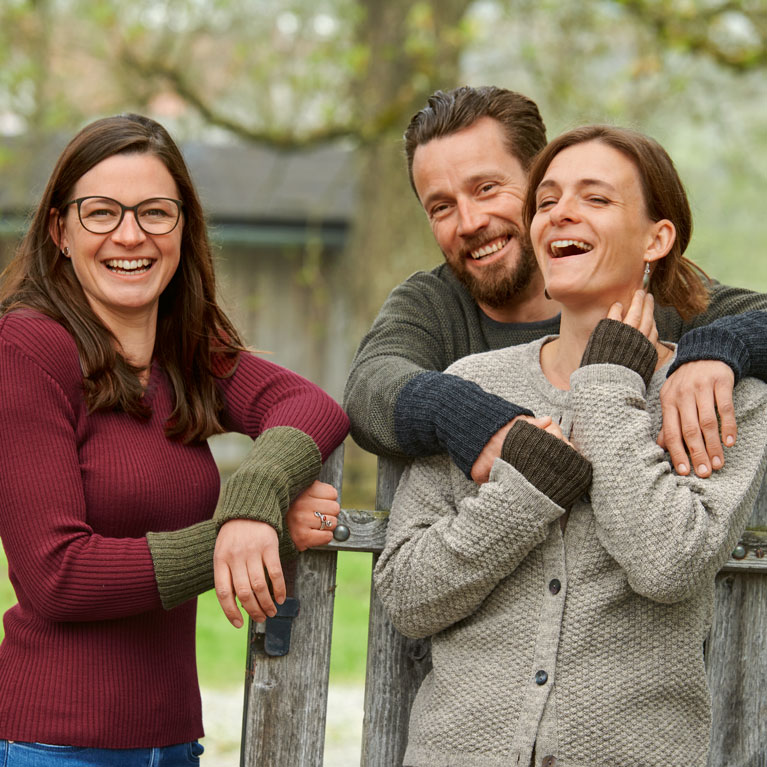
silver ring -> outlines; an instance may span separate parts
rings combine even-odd
[[[315,510],[314,515],[320,519],[320,530],[327,529],[331,529],[331,524],[327,516]]]

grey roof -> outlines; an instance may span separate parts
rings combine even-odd
[[[249,145],[213,145],[191,142],[181,146],[210,219],[223,221],[232,220],[244,223],[266,221],[278,223],[331,221],[345,224],[354,206],[356,181],[353,149],[336,146],[329,146],[298,152],[275,151],[269,148]],[[61,140],[53,140],[39,147],[32,147],[19,137],[0,140],[0,213],[24,214],[35,205],[63,145]]]

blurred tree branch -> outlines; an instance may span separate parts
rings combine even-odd
[[[738,71],[743,72],[767,66],[767,7],[758,0],[731,0],[715,3],[693,3],[674,0],[615,0],[643,23],[649,25],[660,42],[668,47],[706,56],[722,66]]]

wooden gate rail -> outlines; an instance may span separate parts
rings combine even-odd
[[[379,458],[376,511],[341,509],[340,520],[352,530],[349,539],[301,554],[296,579],[296,595],[301,601],[300,615],[294,622],[289,655],[275,658],[264,655],[262,626],[250,623],[240,767],[321,767],[323,760],[337,550],[372,552],[375,560],[384,543],[388,512],[405,462]],[[717,578],[713,626],[706,644],[706,666],[712,695],[713,725],[709,767],[767,767],[767,485],[762,486],[747,530]],[[398,767],[403,762],[411,703],[431,664],[429,640],[408,640],[393,627],[371,587],[361,767]],[[327,460],[320,478],[342,491],[343,445]]]

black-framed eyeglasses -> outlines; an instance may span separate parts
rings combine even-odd
[[[72,204],[76,204],[80,222],[87,231],[97,234],[108,234],[120,226],[126,211],[132,211],[139,227],[147,234],[156,235],[170,234],[178,224],[183,205],[182,201],[171,198],[158,197],[145,200],[133,206],[127,206],[112,198],[100,196],[88,196],[71,200],[62,206],[62,210]]]

